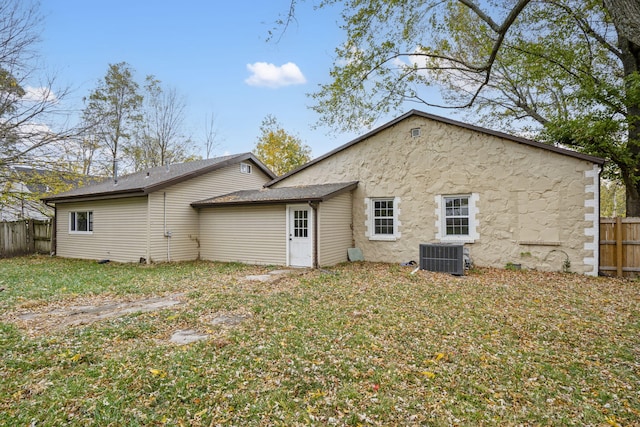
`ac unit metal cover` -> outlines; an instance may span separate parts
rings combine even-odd
[[[460,244],[420,244],[420,257],[420,269],[429,271],[449,273],[455,275],[464,275],[464,246]]]

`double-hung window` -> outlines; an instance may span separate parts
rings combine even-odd
[[[93,233],[93,211],[70,211],[70,216],[69,231],[72,233]]]
[[[394,203],[393,199],[374,199],[373,205],[374,235],[394,235]]]
[[[445,234],[447,236],[469,236],[469,196],[456,196],[454,197],[445,197]]]
[[[367,208],[367,213],[368,217],[367,224],[367,235],[370,240],[396,240],[399,236],[398,228],[400,224],[398,218],[399,210],[398,208],[399,198],[389,197],[387,198],[367,198],[365,201]]]
[[[479,193],[472,193],[470,194],[448,195],[436,195],[435,199],[436,203],[436,239],[445,242],[457,242],[472,243],[479,239],[479,211],[478,207]]]

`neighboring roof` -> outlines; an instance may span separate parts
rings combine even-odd
[[[416,116],[447,124],[498,137],[518,143],[554,152],[571,157],[592,162],[601,165],[605,164],[605,159],[546,144],[540,142],[477,126],[443,117],[427,113],[417,110],[412,110],[395,119],[351,141],[277,178],[264,185],[268,188],[276,183],[309,167],[372,136],[412,116]]]
[[[300,202],[322,202],[345,192],[355,189],[358,184],[357,180],[352,182],[297,186],[293,187],[269,188],[265,188],[258,190],[244,190],[192,203],[191,206],[195,208],[215,207],[232,205],[277,204]]]
[[[225,156],[208,159],[156,167],[131,174],[121,176],[116,179],[107,179],[99,183],[43,198],[46,203],[53,202],[70,201],[84,199],[97,199],[119,197],[129,197],[147,194],[230,165],[250,160],[254,163],[268,176],[273,179],[277,176],[271,171],[251,153],[244,153],[240,154]]]
[[[18,165],[10,166],[16,174],[18,178],[29,192],[44,194],[50,191],[46,183],[49,177],[54,177],[62,183],[67,184],[76,188],[83,184],[86,185],[102,182],[104,178],[93,176],[88,176],[62,170],[51,170]]]

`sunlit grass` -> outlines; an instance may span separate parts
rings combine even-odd
[[[45,308],[51,300],[60,307],[84,296],[129,298],[183,291],[186,303],[174,309],[132,315],[37,335],[8,322],[0,323],[0,425],[369,425],[633,425],[640,417],[640,293],[636,282],[561,274],[483,269],[461,278],[406,269],[395,265],[362,263],[339,266],[329,272],[311,271],[272,283],[246,282],[242,276],[267,271],[264,267],[198,262],[143,266],[31,257],[0,261],[0,278],[6,290],[0,293],[0,308],[6,313]],[[211,339],[186,346],[169,345],[168,338],[179,329],[192,329],[209,334]],[[235,327],[214,326],[208,321],[217,313],[242,313],[247,319]]]

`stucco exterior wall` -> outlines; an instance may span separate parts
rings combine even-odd
[[[194,260],[198,258],[201,245],[199,240],[200,228],[198,211],[189,205],[193,202],[240,190],[261,188],[269,179],[264,173],[254,166],[251,174],[241,173],[239,164],[235,164],[154,192],[149,195],[149,231],[148,235],[149,259],[154,262]],[[171,237],[166,237],[165,232],[171,232]]]
[[[318,215],[318,262],[320,266],[330,266],[348,260],[347,251],[353,245],[351,226],[351,212],[352,208],[351,193],[347,192],[319,204]]]
[[[287,235],[286,228],[286,205],[256,206],[249,206],[204,208],[200,210],[200,224],[201,258],[205,260],[262,264],[286,265],[286,258]]]
[[[598,166],[591,162],[479,132],[417,116],[409,117],[277,183],[274,187],[335,182],[360,181],[353,195],[353,238],[357,247],[361,248],[366,260],[390,262],[417,261],[419,244],[443,241],[441,196],[467,195],[475,198],[476,235],[467,244],[475,265],[504,267],[508,262],[521,264],[525,267],[547,270],[560,270],[568,259],[571,271],[597,275],[597,238],[598,196],[597,192]],[[395,197],[398,213],[396,238],[388,240],[370,240],[369,229],[370,198]],[[411,129],[420,128],[420,136],[412,136]]]
[[[145,257],[146,252],[147,204],[147,197],[136,197],[107,200],[67,203],[58,204],[56,219],[57,255],[62,257],[88,259],[107,259],[119,262],[138,262],[141,257]],[[70,211],[93,211],[93,233],[76,233],[70,232],[69,225]]]

